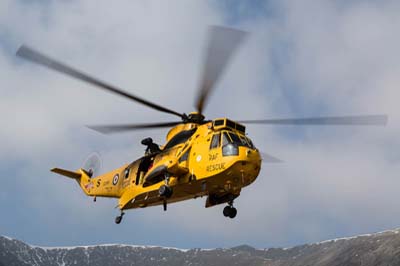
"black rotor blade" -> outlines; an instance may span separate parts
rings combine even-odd
[[[22,45],[18,50],[16,54],[18,56],[38,64],[67,75],[86,82],[96,86],[109,92],[114,93],[152,108],[162,112],[169,113],[184,118],[183,114],[182,114],[159,105],[148,101],[126,92],[120,89],[90,76],[80,71],[68,66],[49,57],[26,46]]]
[[[181,122],[161,122],[159,123],[153,123],[135,124],[131,124],[109,125],[88,125],[87,127],[91,129],[104,134],[108,134],[121,133],[133,130],[144,129],[160,128],[171,127],[183,123]]]
[[[210,94],[227,65],[230,59],[241,43],[246,35],[246,32],[219,26],[211,26],[209,29],[209,35],[208,46],[204,58],[204,63],[203,72],[200,80],[198,96],[195,103],[198,112],[202,114],[205,105]]]
[[[386,115],[358,115],[356,116],[346,116],[324,117],[312,117],[306,118],[284,119],[275,119],[253,120],[242,120],[236,122],[247,124],[260,124],[283,125],[350,125],[369,125],[384,126],[387,124],[388,116]]]

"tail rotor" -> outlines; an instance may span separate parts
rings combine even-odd
[[[82,166],[82,169],[84,169],[90,177],[94,177],[99,175],[101,170],[102,165],[102,161],[100,156],[99,153],[95,152],[93,152],[87,157]]]

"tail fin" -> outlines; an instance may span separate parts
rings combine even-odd
[[[94,183],[96,179],[91,177],[96,177],[99,173],[101,166],[101,158],[99,154],[94,152],[88,156],[83,165],[80,169],[76,171],[72,171],[59,168],[54,168],[50,170],[53,172],[76,180],[79,185],[86,195],[92,196],[95,192],[95,188]],[[101,182],[99,178],[96,182]],[[98,183],[97,187],[101,184]]]
[[[69,178],[74,179],[75,179],[80,186],[86,195],[91,195],[91,190],[94,186],[89,175],[84,169],[80,169],[77,171],[72,171],[59,168],[52,168],[51,171],[58,174],[69,177]]]

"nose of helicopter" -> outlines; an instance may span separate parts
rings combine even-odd
[[[256,163],[261,163],[261,156],[258,150],[256,149],[251,149],[247,148],[245,151],[246,156],[249,163],[253,162]]]
[[[241,166],[240,173],[241,171],[243,185],[246,186],[254,182],[258,175],[260,171],[261,167],[261,156],[258,150],[257,149],[243,148],[241,156]]]

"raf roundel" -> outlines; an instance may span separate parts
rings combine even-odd
[[[119,174],[116,174],[113,179],[113,185],[116,185],[118,183],[119,179]]]

